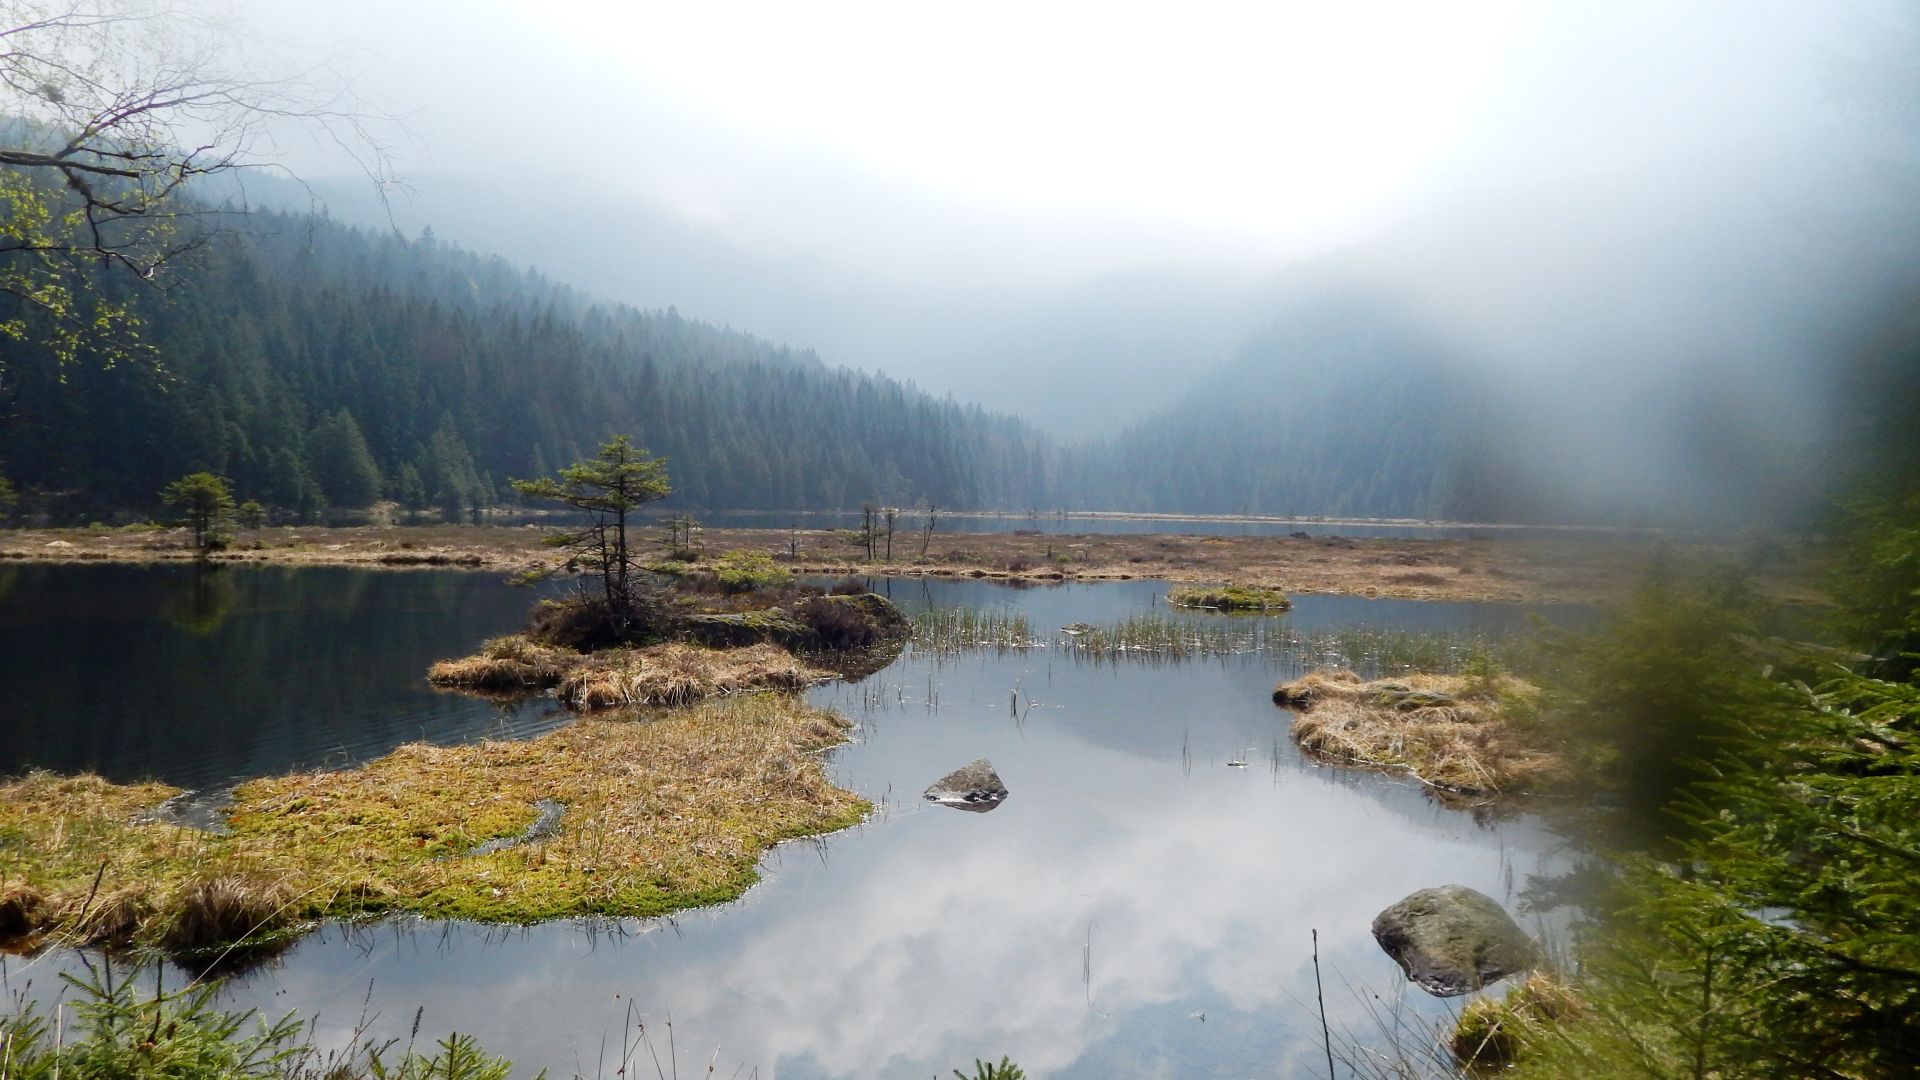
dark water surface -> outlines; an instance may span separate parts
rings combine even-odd
[[[320,1037],[342,1043],[370,1009],[375,1033],[405,1037],[422,1006],[424,1039],[455,1029],[480,1034],[490,1051],[564,1075],[615,1077],[625,1044],[639,1053],[625,1075],[669,1075],[668,1016],[680,1074],[775,1078],[931,1076],[1007,1053],[1036,1077],[1299,1077],[1324,1073],[1309,938],[1317,928],[1332,1026],[1378,1043],[1372,1012],[1426,1024],[1451,1008],[1407,986],[1367,932],[1374,913],[1417,888],[1461,882],[1509,902],[1528,874],[1559,866],[1552,837],[1528,818],[1489,823],[1437,804],[1411,782],[1311,764],[1295,751],[1268,693],[1287,660],[1267,654],[1177,663],[1092,662],[1055,648],[941,657],[913,652],[864,682],[820,687],[813,698],[859,722],[855,742],[831,756],[835,778],[881,806],[868,825],[815,842],[782,846],[765,860],[766,880],[739,902],[666,920],[568,921],[521,929],[407,920],[323,929],[231,988],[233,1002],[317,1017]],[[99,745],[139,738],[168,762],[192,756],[141,725],[191,727],[213,700],[224,718],[189,741],[206,776],[243,774],[256,762],[368,749],[426,726],[455,739],[501,723],[497,711],[430,694],[417,681],[425,661],[515,625],[529,598],[486,577],[300,569],[241,579],[243,602],[205,638],[167,619],[185,578],[113,601],[100,589],[141,569],[25,568],[31,588],[15,583],[0,630],[16,648],[32,640],[36,664],[90,672],[88,686],[38,690],[33,714],[9,706],[7,761],[93,760]],[[1038,629],[1156,609],[1164,584],[1131,582],[1016,590],[976,581],[890,582],[901,605],[997,607],[1026,615]],[[1364,625],[1496,631],[1521,624],[1517,607],[1302,597],[1288,619],[1302,630]],[[993,813],[965,814],[922,802],[921,788],[977,756],[991,759],[1012,795]],[[71,954],[6,962],[7,984],[46,986]],[[348,670],[357,673],[319,708],[288,712],[303,683]],[[87,643],[114,632],[122,647],[63,661],[61,641]],[[220,663],[226,678],[156,679],[189,663]],[[305,734],[257,738],[251,719]]]
[[[37,766],[64,772],[93,771],[119,782],[156,779],[189,788],[302,768],[365,761],[410,740],[456,741],[495,731],[526,733],[550,727],[565,715],[536,704],[509,712],[472,698],[436,692],[423,677],[434,659],[470,654],[481,639],[517,629],[524,620],[533,594],[507,587],[495,575],[456,571],[369,571],[346,568],[159,565],[11,565],[0,565],[0,657],[7,689],[0,711],[0,776]]]

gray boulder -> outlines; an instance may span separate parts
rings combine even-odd
[[[1496,901],[1466,886],[1449,885],[1415,892],[1380,913],[1372,922],[1372,933],[1383,950],[1399,964],[1408,979],[1436,996],[1448,997],[1469,993],[1536,964],[1539,952],[1533,942]]]
[[[986,812],[997,808],[1010,794],[987,759],[978,759],[938,780],[924,792],[924,798],[942,805],[973,812]]]

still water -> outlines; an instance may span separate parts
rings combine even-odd
[[[1333,1029],[1377,1043],[1379,1021],[1435,1022],[1451,1007],[1407,986],[1367,932],[1374,913],[1415,889],[1457,881],[1509,902],[1528,875],[1559,867],[1554,838],[1527,818],[1487,823],[1435,803],[1410,782],[1308,763],[1285,737],[1289,716],[1267,696],[1288,661],[1269,654],[1177,663],[1094,663],[1055,648],[939,656],[913,652],[864,682],[819,687],[813,699],[857,721],[856,741],[831,755],[834,776],[881,807],[864,827],[771,853],[763,881],[739,902],[666,920],[570,921],[519,929],[408,920],[323,929],[231,986],[233,1002],[316,1017],[320,1037],[344,1043],[357,1025],[404,1038],[422,1008],[421,1037],[472,1031],[494,1052],[565,1075],[612,1077],[627,1067],[695,1075],[782,1077],[928,1077],[1006,1053],[1036,1076],[1309,1076],[1325,1070],[1314,998],[1311,933],[1316,929]],[[235,599],[216,628],[168,615],[203,585],[130,567],[22,567],[5,599],[4,633],[41,669],[79,674],[61,650],[90,643],[87,680],[8,706],[6,763],[142,771],[120,742],[139,743],[155,776],[223,779],[315,760],[352,760],[404,739],[536,730],[559,719],[535,706],[514,715],[424,689],[424,663],[515,625],[530,598],[481,574],[235,569]],[[1025,614],[1037,630],[1079,621],[1102,624],[1160,605],[1161,584],[1133,582],[1018,590],[977,581],[892,581],[891,592],[908,609],[961,604]],[[1528,614],[1514,607],[1302,597],[1288,619],[1302,631],[1360,625],[1510,629]],[[922,802],[921,788],[977,756],[991,759],[1012,795],[993,813],[965,814]],[[6,963],[7,986],[49,986],[69,955]],[[216,663],[222,677],[176,671]]]

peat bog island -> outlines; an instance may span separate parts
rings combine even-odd
[[[1151,12],[1058,3],[959,11],[819,5],[500,5],[0,2],[0,931],[0,1080],[485,1080],[1250,1077],[1380,1080],[1910,1077],[1920,1057],[1920,126],[1913,123],[1920,19],[1898,4],[1438,6],[1274,3]]]

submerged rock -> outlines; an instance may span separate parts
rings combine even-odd
[[[1539,955],[1533,942],[1496,901],[1466,886],[1449,885],[1415,892],[1380,913],[1372,922],[1372,932],[1382,949],[1400,965],[1409,980],[1436,996],[1459,996],[1531,967]]]
[[[974,761],[937,781],[924,792],[924,798],[942,805],[973,812],[986,812],[997,808],[1010,794],[988,760],[983,758]]]

